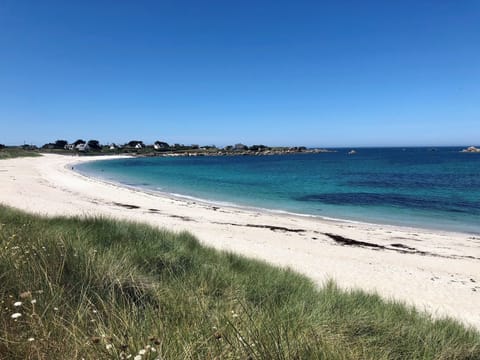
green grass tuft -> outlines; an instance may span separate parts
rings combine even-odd
[[[398,303],[386,302],[378,296],[358,291],[344,292],[331,281],[319,290],[308,278],[289,270],[277,268],[233,254],[219,252],[203,246],[189,233],[174,233],[144,225],[101,218],[42,218],[0,206],[0,359],[122,359],[145,352],[141,359],[472,359],[480,359],[480,334],[450,319],[434,320],[427,315]],[[15,313],[22,314],[16,320],[10,316]]]
[[[21,148],[13,147],[8,147],[6,148],[0,148],[0,160],[5,159],[15,158],[22,157],[34,157],[41,156],[39,152],[34,150],[25,150]]]

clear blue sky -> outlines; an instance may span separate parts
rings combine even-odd
[[[1,0],[0,8],[0,143],[13,144],[28,143],[41,144],[58,139],[97,139],[103,142],[125,142],[134,138],[150,142],[159,139],[169,142],[225,145],[238,142],[249,144],[326,146],[413,145],[459,145],[480,144],[480,0],[327,1],[233,1],[125,0],[97,1]]]

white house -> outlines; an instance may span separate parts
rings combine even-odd
[[[89,147],[88,144],[84,143],[79,143],[76,147],[75,146],[76,150],[83,152],[89,151]]]

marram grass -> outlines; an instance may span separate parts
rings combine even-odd
[[[434,320],[427,315],[398,303],[386,302],[376,295],[359,291],[347,292],[338,289],[332,281],[319,290],[309,279],[292,271],[276,268],[261,262],[203,247],[191,234],[167,232],[145,225],[99,218],[42,218],[0,206],[0,359],[325,359],[480,359],[480,334],[450,319]]]
[[[41,155],[38,151],[32,150],[25,150],[21,148],[15,148],[17,147],[13,148],[1,148],[0,151],[0,160],[5,159],[15,158],[22,157],[34,157],[41,156]]]

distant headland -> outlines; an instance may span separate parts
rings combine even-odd
[[[87,140],[79,139],[71,143],[65,140],[57,140],[51,143],[47,143],[40,147],[33,145],[22,145],[14,148],[21,148],[28,151],[35,151],[62,154],[95,155],[129,154],[135,156],[228,156],[253,156],[280,155],[306,153],[328,153],[337,151],[321,148],[308,148],[304,146],[286,147],[275,147],[263,145],[253,145],[249,146],[239,143],[222,147],[218,147],[214,145],[196,145],[198,144],[186,145],[177,143],[172,145],[163,141],[156,141],[152,144],[146,144],[140,140],[132,140],[126,143],[122,144],[111,143],[107,144],[102,144],[97,140]],[[5,145],[0,144],[0,149],[5,148]]]

